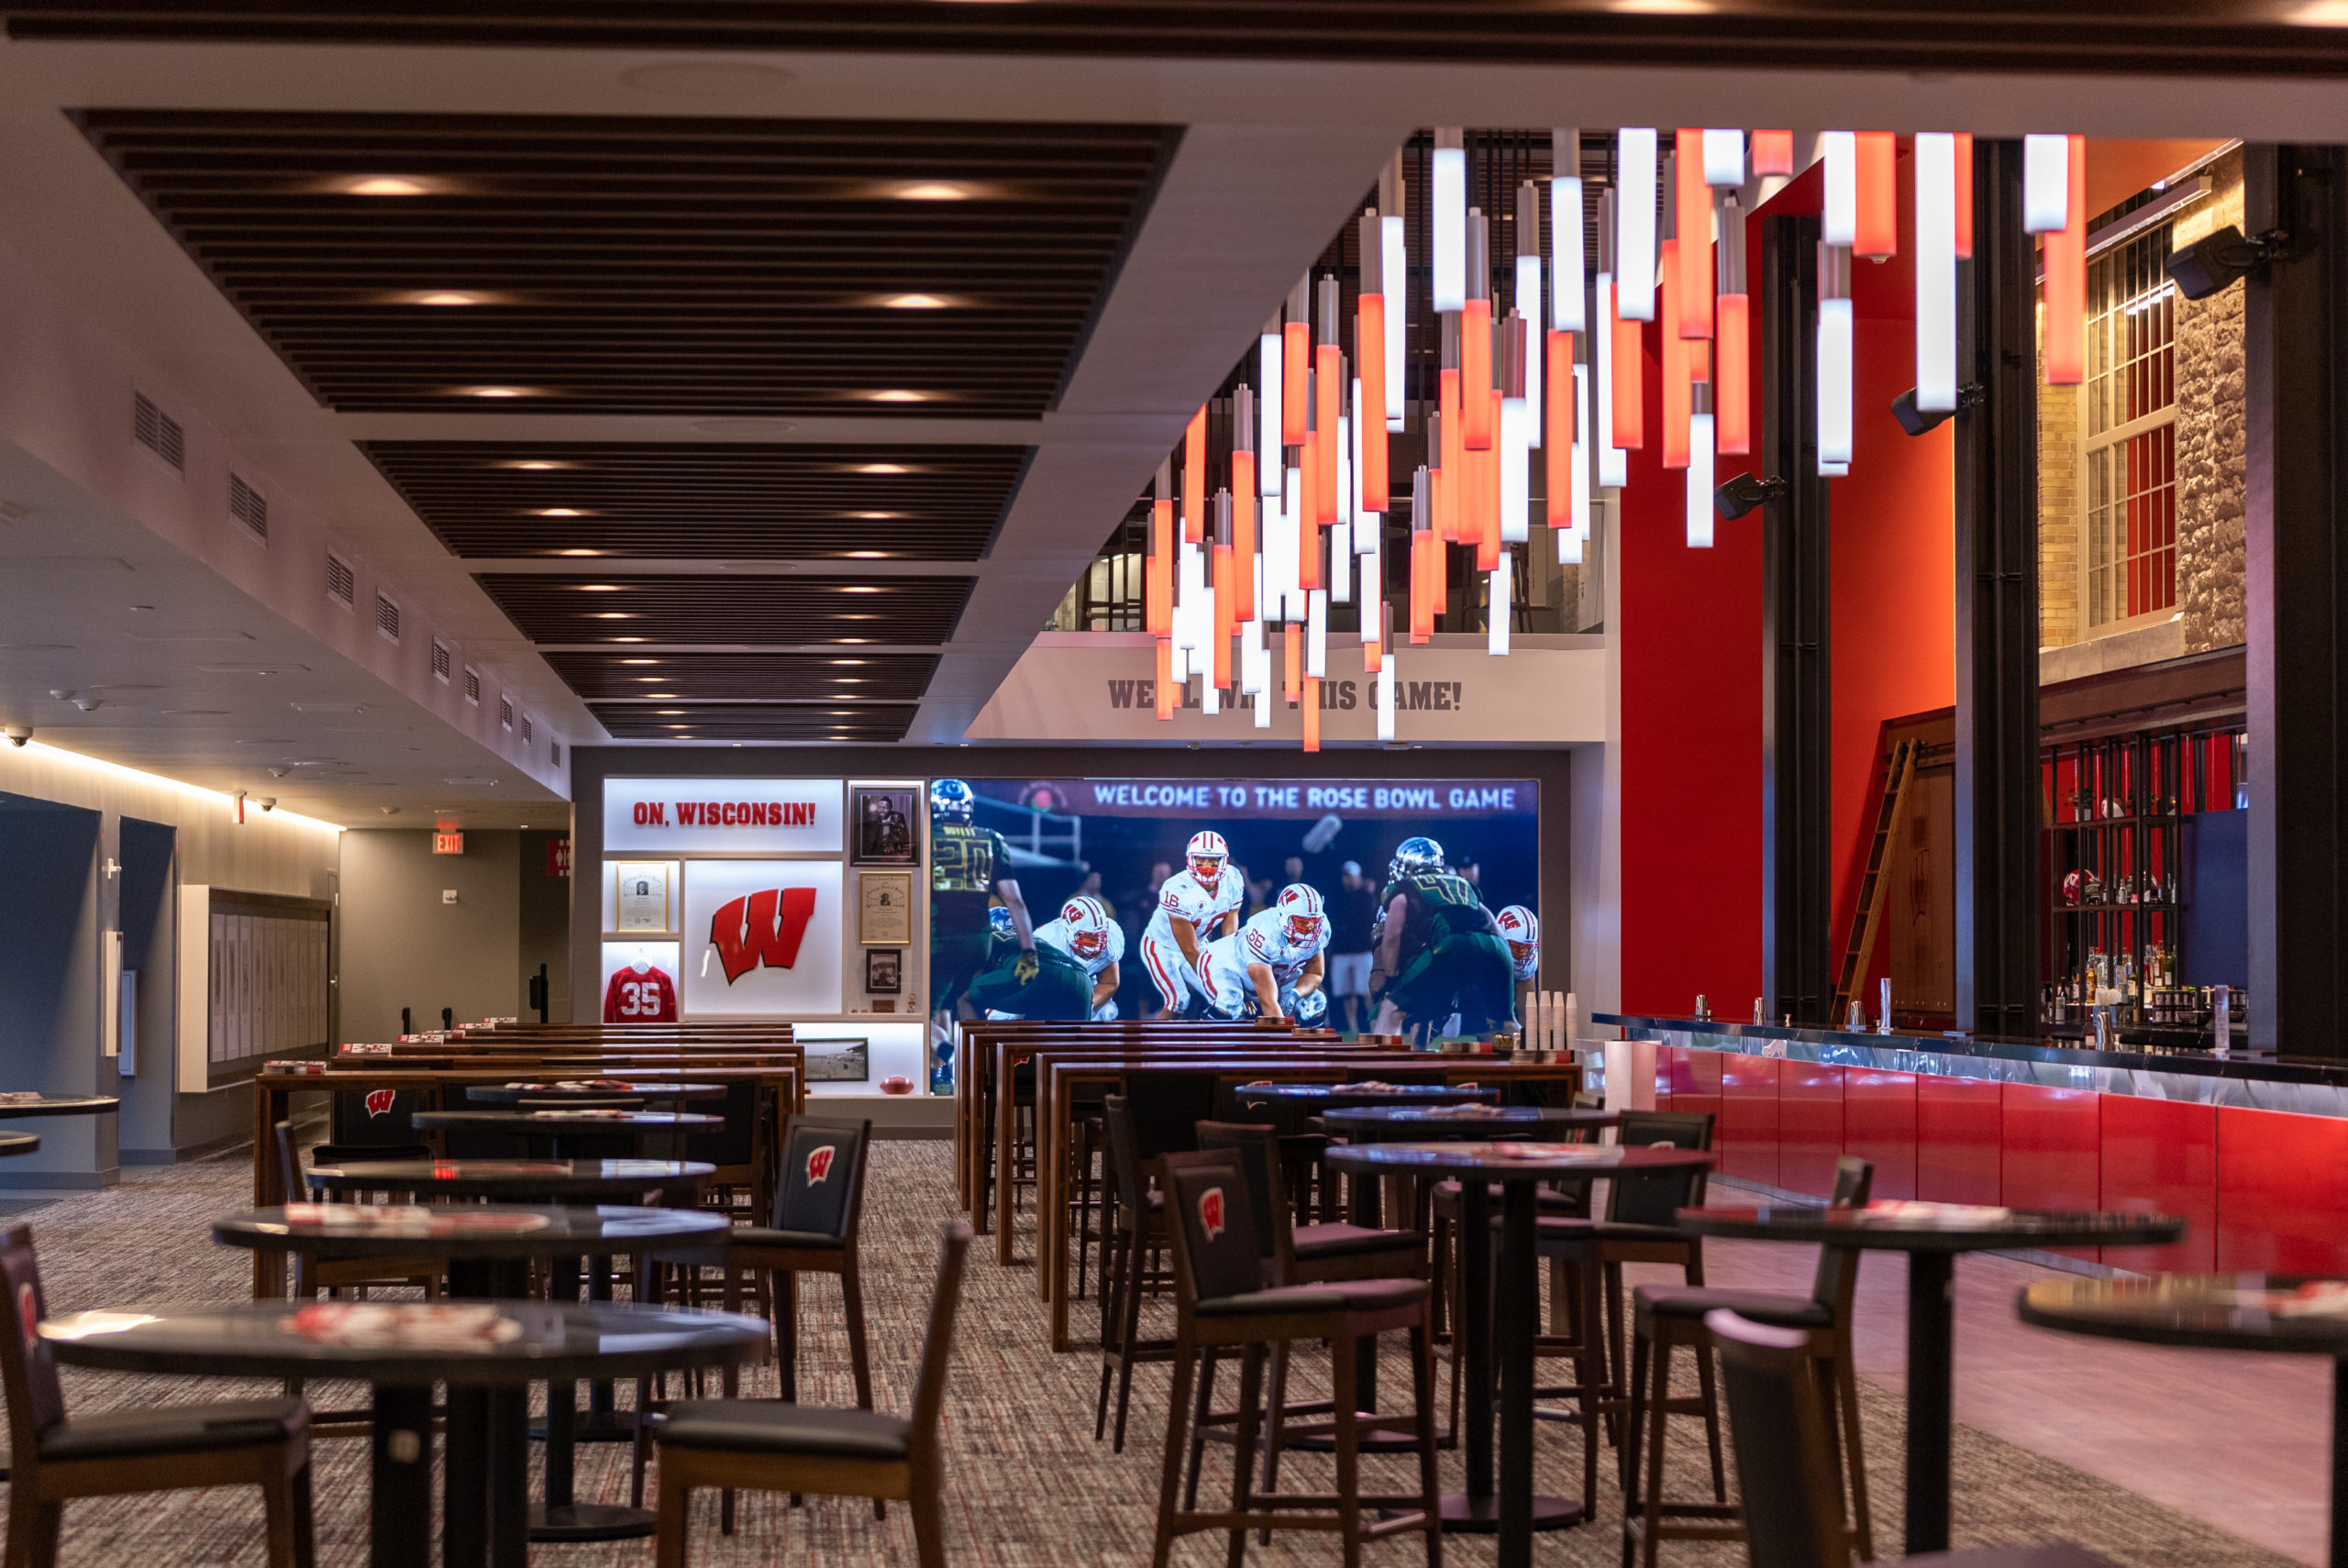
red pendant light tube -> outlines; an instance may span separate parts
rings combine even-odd
[[[2043,235],[2045,328],[2044,333],[2045,380],[2048,385],[2076,385],[2083,382],[2086,353],[2086,280],[2084,190],[2084,136],[2070,136],[2068,139],[2067,220],[2064,228]]]
[[[1490,298],[1467,300],[1459,320],[1459,401],[1462,423],[1459,444],[1467,450],[1480,452],[1491,448],[1495,434],[1487,394],[1492,387],[1492,316]]]
[[[1320,678],[1308,676],[1303,679],[1302,703],[1303,751],[1316,754],[1321,748],[1320,690],[1322,682]]]
[[[1545,522],[1553,529],[1573,528],[1575,498],[1572,484],[1572,446],[1575,436],[1577,402],[1573,374],[1574,334],[1551,330],[1545,335]]]
[[[1605,329],[1611,334],[1611,447],[1621,450],[1635,450],[1644,447],[1643,388],[1643,348],[1639,323],[1621,319],[1614,297],[1610,292]]]
[[[1346,381],[1341,349],[1333,344],[1323,344],[1316,349],[1314,381],[1317,469],[1313,484],[1315,505],[1312,520],[1317,526],[1329,526],[1339,520],[1341,499],[1338,481],[1340,443],[1338,434]]]
[[[1955,253],[1959,259],[1969,259],[1973,257],[1974,218],[1973,172],[1974,167],[1973,134],[1968,132],[1955,133]]]
[[[1290,321],[1283,327],[1282,369],[1281,439],[1284,446],[1302,445],[1308,424],[1308,373],[1312,364],[1312,347],[1309,326],[1302,321]]]
[[[1853,254],[1879,261],[1898,253],[1896,169],[1898,146],[1892,132],[1857,132],[1853,139],[1856,222]]]
[[[1202,543],[1205,536],[1205,484],[1207,463],[1206,409],[1203,403],[1186,425],[1183,447],[1182,504],[1181,521],[1184,541],[1193,544]]]
[[[1361,294],[1357,302],[1355,360],[1361,388],[1359,445],[1362,461],[1358,485],[1363,511],[1382,513],[1389,509],[1390,475],[1388,440],[1384,413],[1387,395],[1385,351],[1385,300],[1378,293]]]
[[[1666,469],[1684,469],[1689,465],[1691,371],[1687,341],[1667,326],[1661,334],[1661,378],[1662,461]],[[1667,324],[1676,319],[1681,279],[1678,258],[1684,243],[1678,237],[1662,241],[1659,248],[1659,274],[1662,291],[1661,319]]]
[[[1677,131],[1675,166],[1676,233],[1681,241],[1678,249],[1678,310],[1667,317],[1678,337],[1707,341],[1713,337],[1710,237],[1711,220],[1711,189],[1704,182],[1703,131],[1686,129]]]

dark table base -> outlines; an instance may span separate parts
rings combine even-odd
[[[1501,1529],[1501,1503],[1497,1494],[1477,1497],[1456,1490],[1441,1495],[1442,1527],[1448,1533],[1495,1534]],[[1534,1495],[1532,1499],[1532,1529],[1539,1531],[1570,1528],[1583,1522],[1579,1505],[1556,1496]]]
[[[656,1514],[647,1509],[575,1502],[555,1507],[537,1506],[530,1510],[529,1539],[537,1541],[591,1541],[648,1537],[655,1532]]]

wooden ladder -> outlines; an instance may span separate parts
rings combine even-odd
[[[1852,937],[1841,963],[1830,1003],[1828,1027],[1839,1027],[1857,987],[1864,982],[1888,899],[1887,867],[1899,837],[1904,803],[1914,772],[1916,742],[1903,739],[1893,745],[1862,884]]]

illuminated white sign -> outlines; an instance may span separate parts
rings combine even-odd
[[[604,846],[606,851],[767,854],[785,853],[836,854],[843,849],[843,781],[836,779],[681,778],[613,778],[605,783]]]

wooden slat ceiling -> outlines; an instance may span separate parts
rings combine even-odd
[[[2287,25],[2305,0],[1706,0],[1701,4],[1633,5],[1612,0],[1036,0],[1014,6],[954,6],[925,0],[13,0],[0,6],[12,37],[305,41],[651,49],[828,50],[1296,60],[1487,61],[1512,63],[1864,67],[1872,69],[2332,75],[2348,67],[2348,30]]]
[[[1038,415],[1048,408],[1177,133],[1157,126],[217,112],[98,108],[80,112],[83,131],[325,404],[342,411],[515,410],[611,414]],[[943,302],[936,307],[892,307],[908,295]]]
[[[968,577],[825,578],[810,579],[742,575],[617,575],[589,580],[575,576],[489,573],[475,579],[525,636],[537,644],[610,646],[619,644],[786,647],[820,644],[939,646],[947,641],[972,586]]]
[[[930,655],[778,654],[666,653],[655,655],[556,650],[546,656],[550,666],[580,696],[593,702],[623,700],[659,703],[673,700],[872,702],[917,701],[924,693],[938,661]]]
[[[360,445],[409,505],[452,553],[467,558],[576,556],[651,558],[901,558],[975,562],[984,554],[1023,472],[1029,448],[1011,446],[432,442],[377,441]]]
[[[591,712],[615,738],[683,741],[841,741],[879,745],[902,740],[917,709],[911,703],[839,709],[758,704],[626,705],[590,703]]]

